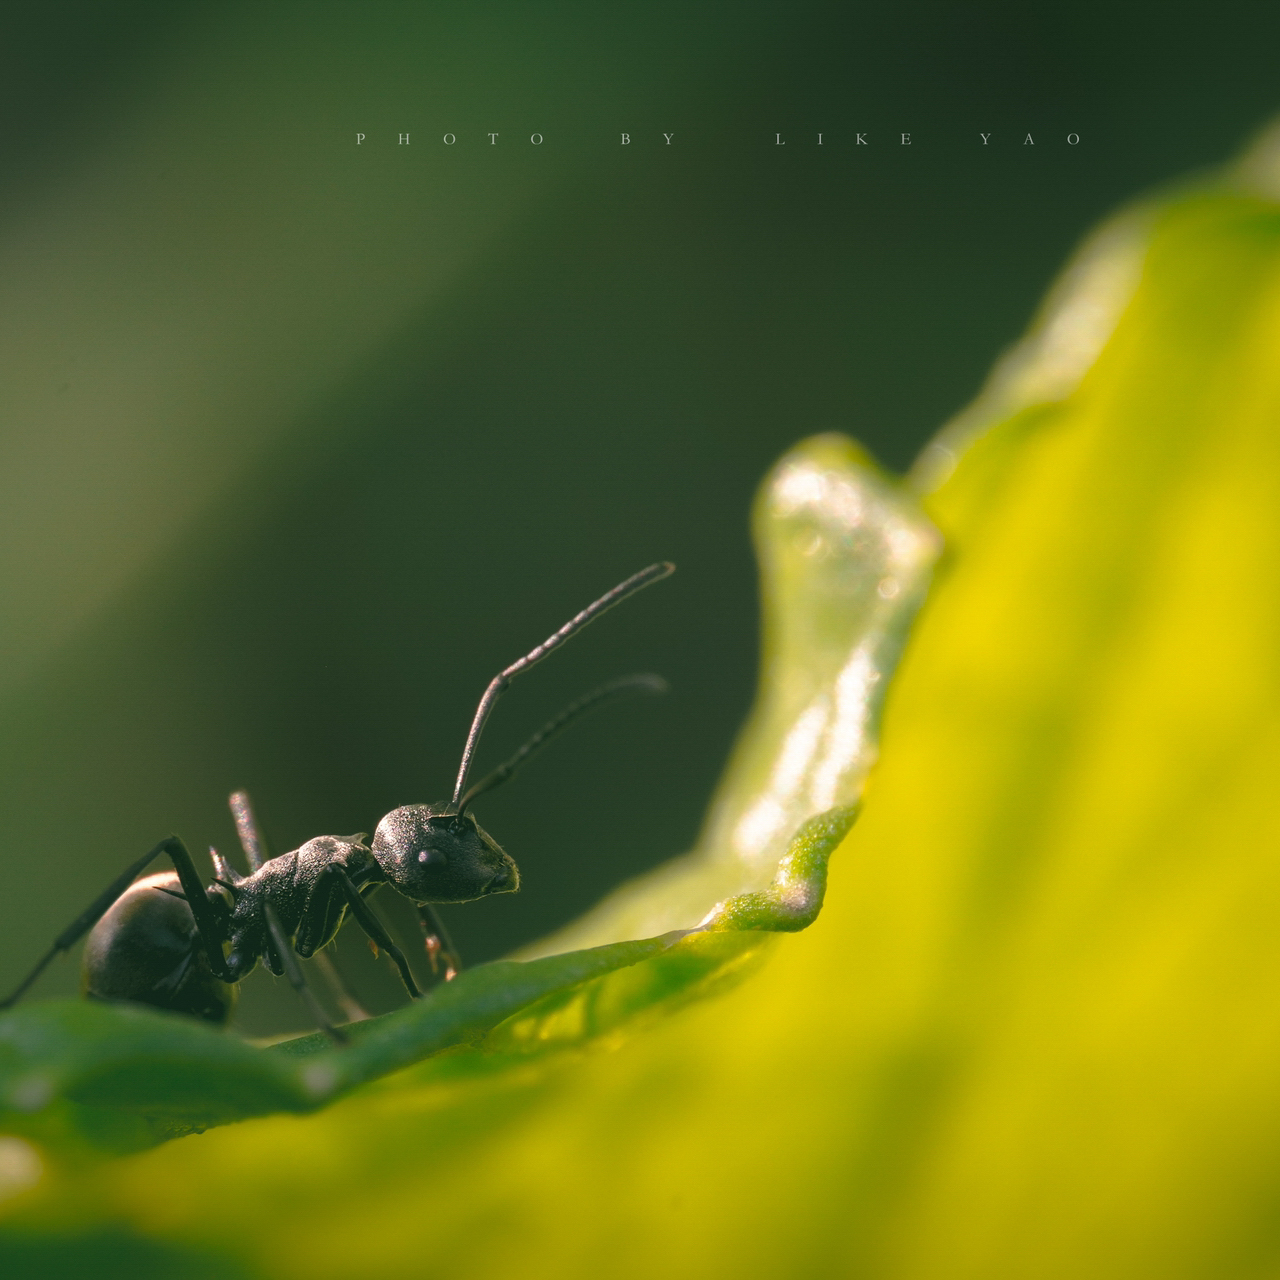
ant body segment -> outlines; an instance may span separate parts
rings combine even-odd
[[[404,956],[367,900],[384,883],[416,903],[433,969],[439,954],[450,977],[459,967],[456,954],[431,904],[463,902],[519,888],[517,865],[467,811],[476,798],[506,781],[528,758],[579,715],[606,700],[630,692],[662,692],[666,683],[652,674],[622,677],[584,696],[543,727],[503,764],[468,789],[467,783],[479,738],[495,702],[512,680],[617,603],[675,570],[664,561],[636,573],[588,606],[546,640],[492,678],[474,714],[450,802],[401,806],[380,819],[370,843],[365,835],[315,837],[291,852],[268,859],[247,795],[237,791],[229,800],[251,871],[242,877],[212,848],[214,882],[206,888],[183,841],[171,835],[126,869],[61,934],[0,1008],[13,1006],[54,958],[89,933],[83,960],[83,989],[90,998],[139,1002],[221,1023],[229,1016],[239,983],[262,961],[275,976],[285,975],[307,1003],[318,1025],[337,1043],[345,1042],[307,985],[296,957],[310,958],[333,939],[349,912],[374,945],[390,955],[411,998],[422,995]],[[175,870],[136,879],[161,853],[169,856]]]

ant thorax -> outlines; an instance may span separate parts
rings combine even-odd
[[[342,922],[349,899],[347,883],[357,887],[383,879],[363,832],[346,837],[320,836],[306,842],[296,850],[271,859],[246,878],[237,875],[221,857],[215,857],[218,886],[232,897],[227,933],[231,946],[226,963],[236,981],[251,971],[260,955],[272,972],[278,975],[284,971],[271,940],[264,909],[270,903],[287,935],[294,937],[294,950],[305,959],[332,940]]]

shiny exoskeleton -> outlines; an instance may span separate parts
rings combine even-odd
[[[360,891],[385,882],[416,903],[459,903],[519,889],[517,865],[469,815],[435,811],[428,805],[401,807],[380,820],[371,847],[365,847],[363,833],[345,838],[322,836],[311,840],[293,852],[271,859],[249,877],[239,877],[221,857],[215,863],[217,884],[231,895],[232,905],[226,931],[231,949],[225,960],[230,981],[238,981],[252,969],[259,955],[265,955],[274,972],[265,906],[273,906],[298,955],[307,958],[334,938],[349,905],[357,911]]]
[[[172,836],[152,853],[167,852],[179,870],[135,881],[118,897],[90,932],[82,965],[84,993],[92,998],[134,1001],[222,1022],[234,1007],[237,984],[262,961],[276,975],[288,974],[290,957],[273,939],[270,910],[297,956],[308,958],[334,939],[350,908],[367,934],[391,955],[411,996],[421,995],[405,957],[363,899],[376,887],[387,883],[420,905],[463,902],[519,888],[519,874],[514,862],[469,814],[449,813],[446,806],[414,805],[395,810],[380,822],[370,848],[363,833],[345,837],[321,836],[264,863],[248,876],[241,876],[213,850],[214,884],[202,887],[182,841]]]
[[[346,1040],[309,991],[296,957],[309,958],[333,939],[348,914],[395,963],[411,997],[422,995],[406,959],[366,900],[383,884],[417,903],[429,952],[445,954],[452,974],[458,964],[431,904],[465,902],[519,888],[517,865],[466,810],[476,797],[506,781],[529,757],[581,713],[616,695],[663,690],[664,682],[652,675],[627,676],[591,692],[542,728],[516,754],[468,790],[467,781],[480,734],[496,700],[514,678],[622,599],[671,573],[674,566],[662,562],[639,572],[607,593],[490,682],[473,719],[450,802],[402,806],[381,818],[369,843],[364,834],[316,837],[290,852],[266,859],[247,796],[237,792],[230,800],[252,873],[242,877],[213,849],[214,883],[205,887],[182,840],[171,835],[127,869],[64,931],[0,1009],[16,1003],[52,959],[87,934],[82,985],[90,998],[132,1001],[221,1023],[235,1002],[236,985],[262,961],[276,975],[284,974],[307,1001],[318,1024],[336,1041]],[[161,853],[169,856],[175,870],[136,879]]]
[[[225,1022],[235,1004],[239,988],[215,978],[200,942],[192,912],[181,895],[180,882],[175,872],[161,872],[134,882],[115,901],[90,932],[82,959],[82,990],[90,999],[142,1003],[218,1023]]]

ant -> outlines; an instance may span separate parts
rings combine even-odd
[[[12,1007],[54,958],[89,933],[83,960],[83,988],[90,998],[139,1002],[221,1023],[229,1016],[238,985],[262,960],[273,975],[285,974],[331,1041],[345,1043],[348,1036],[331,1022],[304,979],[297,957],[309,958],[334,938],[348,910],[374,945],[390,955],[411,998],[422,995],[406,960],[367,900],[384,883],[416,903],[433,969],[439,952],[452,978],[460,963],[431,904],[463,902],[519,889],[517,865],[467,811],[476,798],[507,781],[528,758],[579,715],[607,699],[629,692],[662,692],[666,685],[657,675],[635,675],[612,681],[573,703],[530,738],[512,757],[468,789],[467,783],[480,734],[500,694],[521,674],[617,603],[675,570],[665,561],[641,570],[593,602],[547,639],[493,677],[479,702],[466,740],[451,800],[446,804],[406,805],[381,818],[369,845],[364,834],[314,837],[293,851],[268,859],[246,793],[233,793],[230,803],[251,870],[242,877],[212,848],[213,884],[205,888],[183,841],[172,834],[126,869],[64,930],[0,1008]],[[134,881],[160,854],[168,854],[175,870]]]

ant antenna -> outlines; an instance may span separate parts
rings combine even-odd
[[[474,799],[504,783],[535,753],[579,716],[610,699],[634,692],[658,694],[667,692],[669,686],[662,677],[651,674],[639,674],[620,678],[601,686],[572,703],[531,737],[515,754],[480,781],[469,788],[458,805],[457,812],[460,817]]]
[[[542,643],[495,676],[488,686],[478,705],[463,752],[451,803],[456,809],[464,793],[473,758],[481,733],[497,699],[516,676],[539,661],[596,618],[632,594],[674,572],[675,566],[668,562],[658,562],[633,575],[588,606]]]

